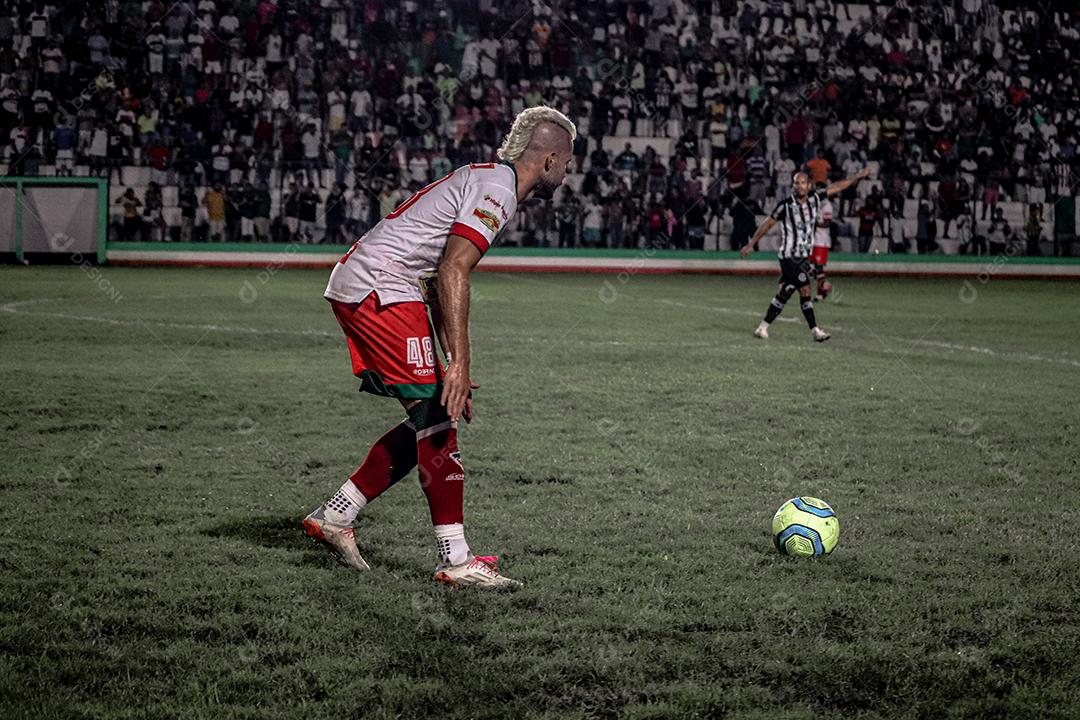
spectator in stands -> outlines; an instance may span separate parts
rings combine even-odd
[[[905,234],[904,224],[903,205],[896,204],[890,208],[889,219],[889,247],[890,253],[906,253],[909,249],[909,242]]]
[[[161,186],[155,182],[150,182],[145,193],[145,200],[143,212],[143,230],[148,240],[158,242],[164,241],[166,228],[163,213],[163,200]]]
[[[929,254],[938,250],[938,245],[936,241],[937,230],[936,219],[933,209],[929,202],[925,199],[920,201],[917,216],[916,245],[918,254]]]
[[[1040,244],[1043,231],[1043,211],[1041,203],[1033,203],[1028,206],[1028,212],[1027,219],[1024,226],[1024,230],[1026,241],[1026,253],[1030,256],[1039,256],[1042,254]]]
[[[828,184],[831,165],[825,157],[822,150],[818,148],[814,158],[806,162],[806,169],[810,176],[811,182],[816,186],[821,187]]]
[[[290,243],[298,241],[300,201],[300,193],[295,184],[291,184],[288,191],[284,197],[282,204],[287,238]]]
[[[759,204],[764,203],[767,197],[769,172],[768,164],[765,158],[763,149],[758,144],[754,149],[745,164],[748,187],[747,198]]]
[[[167,147],[155,137],[149,141],[149,146],[145,148],[144,152],[150,166],[150,181],[164,186],[169,180],[169,169],[170,153]]]
[[[958,251],[962,254],[966,254],[970,252],[972,247],[974,237],[973,232],[973,217],[967,213],[958,215],[955,219],[956,223],[956,238],[958,241]]]
[[[995,178],[988,178],[985,182],[983,193],[983,205],[981,219],[985,220],[989,210],[992,219],[996,211],[1000,189],[998,182]]]
[[[582,222],[582,246],[595,248],[600,246],[601,242],[602,214],[601,207],[593,196],[586,196],[582,213],[583,217]]]
[[[180,242],[191,242],[193,238],[193,232],[197,215],[198,201],[194,188],[190,185],[185,184],[181,187],[178,198],[178,203],[180,210]]]
[[[254,240],[258,242],[266,242],[271,239],[270,235],[272,202],[272,197],[265,183],[261,183],[252,190],[255,208],[254,217]]]
[[[89,161],[91,174],[96,176],[107,170],[108,166],[107,162],[108,152],[108,129],[104,126],[98,126],[93,129],[86,152]]]
[[[308,185],[322,187],[321,171],[322,169],[321,144],[316,124],[308,124],[301,136],[301,144],[303,148],[303,165],[306,175]]]
[[[130,150],[128,138],[119,126],[114,123],[109,125],[108,134],[108,147],[107,151],[108,167],[106,177],[111,183],[114,170],[118,181],[123,183],[123,168],[130,163]]]
[[[316,227],[318,219],[317,212],[320,196],[316,191],[314,184],[310,183],[301,190],[298,200],[299,214],[299,238],[302,243],[314,243]]]
[[[939,216],[944,224],[942,239],[949,239],[949,230],[957,209],[957,189],[955,180],[951,177],[944,177],[939,182],[938,188],[937,207],[939,211]]]
[[[694,250],[703,250],[705,240],[707,216],[705,203],[701,201],[695,201],[686,212],[684,219],[687,248]]]
[[[623,151],[616,156],[613,163],[616,170],[626,174],[626,176],[632,179],[638,170],[639,156],[632,151],[632,147],[630,143],[626,143]]]
[[[353,189],[346,190],[347,214],[347,229],[351,241],[361,237],[370,228],[369,219],[371,212],[371,201],[369,193],[365,186]]]
[[[55,154],[54,162],[55,166],[55,175],[60,176],[72,176],[74,163],[74,150],[77,137],[74,129],[70,124],[69,117],[63,114],[53,132],[53,143]]]
[[[730,212],[732,218],[731,249],[738,250],[746,245],[756,230],[757,224],[756,216],[760,209],[756,204],[752,203],[737,202],[732,205]]]
[[[626,247],[626,224],[627,214],[625,206],[627,199],[620,194],[604,207],[603,225],[607,232],[607,247],[621,248]]]
[[[350,241],[346,229],[346,212],[347,208],[343,186],[335,184],[326,199],[324,212],[326,231],[323,242],[330,244],[345,244]]]
[[[206,210],[209,226],[209,232],[208,239],[212,242],[216,239],[220,242],[225,241],[226,223],[226,196],[223,185],[216,182],[210,189],[205,192],[202,203]]]
[[[114,203],[123,207],[122,231],[121,240],[132,242],[141,232],[142,225],[140,215],[140,209],[143,204],[136,195],[133,188],[127,188],[121,196]]]
[[[1003,209],[997,208],[994,213],[987,233],[989,244],[989,253],[995,256],[1004,255],[1007,251],[1012,240],[1012,231],[1011,227],[1005,218]]]
[[[258,201],[255,190],[249,183],[243,183],[237,192],[229,193],[237,206],[237,213],[240,218],[240,241],[245,242],[252,242],[255,238],[255,223]]]
[[[562,197],[557,209],[558,239],[558,247],[575,247],[577,243],[578,223],[581,213],[581,203],[570,187],[564,187]]]
[[[872,195],[868,198],[858,212],[859,223],[858,228],[858,252],[863,253],[869,252],[873,239],[875,225],[880,225],[883,236],[885,234],[884,225],[884,217],[880,201],[877,197]]]

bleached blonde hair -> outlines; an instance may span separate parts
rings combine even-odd
[[[525,109],[517,115],[507,135],[497,153],[498,159],[512,163],[517,160],[523,155],[531,140],[536,128],[543,123],[552,123],[566,130],[570,135],[572,142],[576,137],[577,132],[574,123],[562,113],[556,109],[544,106],[538,106]]]

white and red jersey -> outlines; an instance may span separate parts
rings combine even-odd
[[[827,247],[831,246],[830,225],[833,219],[833,206],[829,200],[826,200],[821,203],[819,217],[815,231],[813,241],[813,246],[818,247]]]
[[[435,272],[443,256],[450,234],[464,236],[484,254],[513,216],[517,206],[517,174],[511,165],[500,163],[474,163],[455,170],[419,191],[387,215],[355,243],[333,269],[324,297],[343,302],[359,303],[375,290],[382,304],[425,300],[420,282]]]

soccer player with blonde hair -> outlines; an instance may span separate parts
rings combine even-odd
[[[451,585],[509,589],[522,584],[499,573],[495,557],[474,555],[465,539],[463,520],[464,473],[457,442],[457,420],[471,421],[473,410],[468,324],[471,271],[509,223],[519,203],[530,198],[550,199],[567,174],[577,129],[567,117],[553,108],[533,107],[519,113],[497,154],[500,162],[482,162],[460,167],[413,194],[353,244],[333,269],[325,294],[346,337],[354,375],[360,378],[362,391],[398,399],[409,416],[378,439],[361,465],[328,501],[311,513],[302,524],[308,537],[330,549],[344,564],[363,571],[369,567],[357,548],[354,525],[361,509],[416,467],[427,499],[437,542],[438,560],[434,580]],[[436,337],[446,359],[445,367],[436,354]]]

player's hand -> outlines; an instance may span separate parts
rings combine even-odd
[[[473,416],[473,407],[472,390],[478,389],[479,385],[470,380],[470,392],[466,399],[463,415],[466,423],[471,423]]]
[[[753,248],[750,244],[743,246],[740,250],[740,257],[744,258],[748,257],[751,252],[752,252]]]
[[[440,401],[445,408],[451,420],[456,420],[463,415],[469,402],[472,383],[469,378],[467,368],[459,364],[452,362],[448,367],[443,383],[443,389]],[[471,419],[471,405],[468,412]]]

